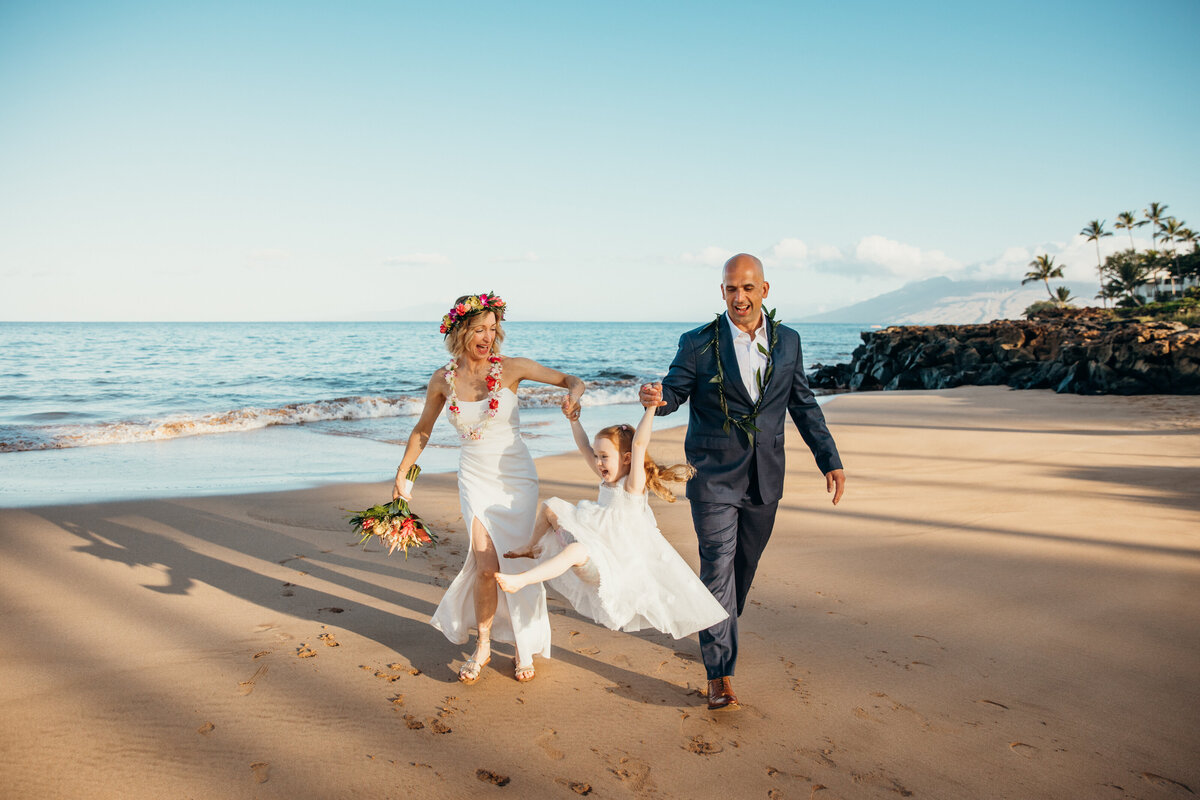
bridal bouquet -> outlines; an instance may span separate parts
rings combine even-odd
[[[360,544],[364,544],[373,536],[378,537],[382,545],[388,548],[389,555],[399,548],[404,552],[406,560],[408,548],[429,544],[436,546],[437,539],[418,515],[411,511],[405,499],[399,498],[386,504],[377,505],[352,514],[349,523],[353,530],[361,533]],[[414,481],[420,472],[419,466],[413,464],[406,476],[407,480]]]

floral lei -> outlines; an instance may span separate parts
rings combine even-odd
[[[709,381],[717,386],[720,407],[725,417],[723,431],[728,434],[731,426],[735,426],[747,436],[750,446],[754,445],[755,433],[761,431],[754,423],[758,417],[765,393],[765,388],[769,382],[773,369],[773,355],[778,337],[778,324],[775,319],[775,308],[764,312],[768,319],[768,348],[758,345],[759,350],[767,356],[767,363],[761,374],[755,373],[759,391],[758,397],[751,411],[747,414],[736,416],[730,414],[725,391],[725,376],[720,354],[719,333],[722,327],[722,315],[719,314],[709,326],[712,330],[712,338],[699,352],[704,353],[709,347],[713,348],[716,365],[716,375]]]
[[[498,321],[503,319],[506,306],[503,300],[492,292],[476,295],[471,295],[453,307],[448,314],[443,316],[439,332],[447,336],[463,319],[483,311],[491,311],[495,313]]]
[[[458,362],[456,358],[452,358],[446,365],[445,379],[449,387],[449,407],[452,423],[458,431],[462,440],[482,440],[484,432],[498,411],[499,401],[498,397],[501,387],[502,358],[496,354],[487,358],[491,365],[486,378],[488,390],[488,411],[478,424],[465,428],[460,419],[460,411],[455,384],[455,380]]]

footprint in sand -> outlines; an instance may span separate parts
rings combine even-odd
[[[903,797],[909,797],[914,794],[895,779],[880,770],[872,773],[851,773],[851,779],[856,784],[871,784],[880,786],[886,790],[894,792]]]
[[[411,730],[419,730],[424,728],[425,726],[423,722],[417,719],[412,714],[407,714],[403,716],[407,726]]]
[[[333,647],[337,647],[341,645],[335,639],[332,633],[322,633],[318,637],[326,646]]]
[[[270,777],[270,766],[268,762],[259,762],[250,763],[250,768],[253,773],[255,781],[260,784],[267,782]]]
[[[1142,779],[1157,787],[1172,790],[1177,790],[1181,789],[1189,794],[1195,794],[1190,787],[1180,782],[1149,772],[1144,772],[1139,775]]]
[[[701,735],[696,735],[691,738],[684,748],[690,752],[699,755],[713,755],[723,751],[724,747],[718,743],[707,741]]]
[[[202,735],[206,735],[210,733],[215,729],[215,725],[210,722],[206,722],[197,729],[197,733]]]
[[[260,658],[264,657],[270,654],[272,652],[269,650],[263,650],[265,651],[260,651],[256,653],[252,656],[252,660],[256,660]]]
[[[650,791],[654,788],[650,778],[651,769],[648,763],[626,755],[606,754],[595,748],[591,749],[610,764],[609,771],[614,775],[624,784],[636,792]]]
[[[555,782],[582,796],[586,796],[591,794],[592,788],[590,784],[583,782],[575,781],[563,778],[558,778]]]
[[[562,760],[566,755],[560,750],[553,746],[553,742],[556,736],[556,731],[552,729],[547,729],[535,739],[535,743],[542,748],[546,755],[553,760]]]
[[[1038,748],[1034,746],[1018,741],[1010,742],[1009,744],[1010,749],[1015,753],[1027,758],[1031,758],[1035,756]]]
[[[502,787],[508,785],[510,781],[510,777],[481,768],[476,771],[477,779],[483,782]]]
[[[306,643],[301,643],[301,646],[298,648],[296,653],[299,658],[310,658],[317,655],[316,651],[312,650]]]
[[[817,750],[818,749],[801,749],[799,752],[809,757],[816,763],[821,766],[832,768],[837,768],[837,763],[831,758],[835,753],[836,748],[831,746]]]
[[[289,582],[285,582],[282,584],[283,590],[281,594],[285,597],[289,597],[294,596],[294,592],[291,587],[295,585]]]
[[[251,678],[246,681],[239,682],[239,693],[242,695],[248,695],[254,690],[256,681],[267,673],[269,668],[267,664],[261,664]]]
[[[404,707],[405,696],[402,694],[398,694],[389,698],[389,702],[396,708]]]

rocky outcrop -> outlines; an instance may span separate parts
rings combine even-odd
[[[1200,328],[1190,328],[1178,322],[1142,322],[1108,319],[1098,314],[1079,313],[1031,320],[1002,320],[980,325],[903,326],[862,333],[863,344],[854,351],[852,364],[818,365],[809,378],[812,387],[825,390],[938,389],[967,385],[1005,385],[1020,389],[1050,389],[1062,393],[1095,394],[1200,394]]]

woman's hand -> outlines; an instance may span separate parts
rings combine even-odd
[[[406,501],[412,502],[412,481],[407,481],[398,470],[392,491],[392,499],[395,500],[402,498]]]
[[[581,406],[578,398],[575,397],[570,393],[563,398],[561,405],[562,412],[569,420],[574,421],[578,420],[581,412]]]

